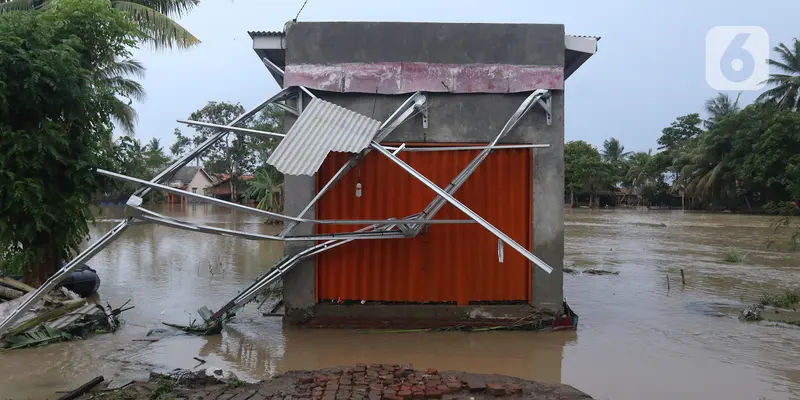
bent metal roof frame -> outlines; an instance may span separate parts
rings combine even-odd
[[[379,144],[392,130],[418,113],[424,112],[425,96],[420,93],[413,94],[385,121],[372,132],[376,124],[351,115],[350,119],[364,121],[364,128],[355,143],[344,146],[328,145],[329,150],[339,149],[354,153],[349,162],[340,169],[298,216],[293,217],[257,209],[169,187],[162,184],[188,162],[232,131],[283,138],[288,135],[236,127],[266,106],[297,97],[300,106],[304,93],[323,103],[305,87],[285,88],[266,101],[223,126],[192,121],[179,121],[192,125],[217,127],[219,132],[182,157],[151,180],[147,181],[101,169],[96,170],[99,174],[140,184],[140,188],[134,192],[126,203],[133,213],[66,264],[34,292],[0,323],[0,338],[4,335],[21,316],[76,268],[87,261],[120,236],[136,220],[155,223],[179,229],[257,240],[310,241],[327,240],[292,257],[284,257],[267,273],[260,277],[212,315],[207,324],[220,323],[229,316],[230,312],[252,300],[261,291],[303,259],[356,240],[407,238],[416,237],[423,225],[442,223],[457,223],[474,222],[481,225],[547,273],[553,272],[550,266],[452,196],[492,151],[507,148],[519,148],[523,146],[497,146],[498,141],[509,132],[534,105],[543,106],[550,122],[550,91],[543,89],[534,91],[521,104],[489,146],[474,146],[482,150],[471,163],[456,177],[445,191],[398,158],[397,153],[407,150],[404,144],[397,148],[387,148]],[[326,220],[304,219],[303,215],[318,201],[325,192],[371,151],[375,150],[388,158],[436,193],[437,197],[422,212],[399,219],[373,220]],[[282,220],[290,224],[277,236],[265,235],[194,224],[152,212],[141,207],[143,197],[152,189],[175,193],[202,201]],[[371,225],[349,233],[301,236],[287,236],[299,223]],[[433,216],[446,201],[468,215],[471,220],[432,220]],[[318,152],[298,159],[297,165],[308,165],[319,156]],[[282,70],[264,58],[265,63],[274,73],[283,74]],[[320,116],[311,110],[309,117]],[[328,128],[325,124],[317,124],[320,129]],[[296,110],[302,117],[303,111],[299,106]],[[549,145],[526,145],[531,148]],[[337,128],[342,129],[348,124],[340,124]],[[446,146],[438,151],[450,151]],[[287,145],[284,152],[293,149]],[[280,103],[292,110],[286,103]]]

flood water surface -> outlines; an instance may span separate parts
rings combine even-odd
[[[255,242],[175,230],[153,225],[134,225],[89,263],[101,276],[100,300],[117,307],[129,299],[137,307],[123,314],[126,325],[116,333],[32,349],[0,353],[0,398],[54,398],[54,392],[73,388],[97,375],[121,382],[146,377],[149,369],[192,368],[198,364],[194,357],[206,360],[207,364],[231,369],[242,378],[258,380],[286,370],[319,368],[354,363],[411,363],[418,367],[505,374],[534,380],[568,383],[598,399],[800,399],[800,329],[739,322],[733,312],[765,293],[775,293],[797,286],[800,267],[799,255],[764,249],[764,240],[772,233],[769,217],[656,211],[568,211],[566,216],[566,265],[580,273],[565,276],[565,297],[581,318],[578,332],[533,333],[529,332],[445,333],[360,333],[355,331],[298,329],[283,327],[279,318],[262,316],[254,304],[247,307],[220,335],[207,337],[173,336],[154,343],[138,342],[152,329],[163,328],[162,321],[189,324],[202,304],[217,309],[282,255],[281,242]],[[277,233],[281,228],[263,224],[259,218],[205,205],[157,210],[198,223],[262,233]],[[91,231],[97,238],[125,217],[121,208],[107,208]],[[721,254],[730,246],[746,254],[742,263],[723,263]],[[614,271],[620,274],[597,276],[579,272],[590,268]],[[686,284],[681,284],[680,269],[685,270]]]

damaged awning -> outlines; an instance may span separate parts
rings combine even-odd
[[[381,122],[336,105],[318,98],[314,98],[294,123],[267,161],[271,165],[284,174],[313,176],[318,170],[330,151],[341,152],[358,153],[367,148],[377,133]]]

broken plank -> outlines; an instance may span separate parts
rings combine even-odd
[[[4,286],[0,286],[0,298],[2,298],[6,300],[12,300],[21,297],[25,293],[22,291],[10,288]]]
[[[8,277],[0,277],[0,284],[4,285],[9,287],[26,293],[31,292],[35,290],[35,288],[16,280],[12,279]]]
[[[82,385],[76,389],[58,398],[58,400],[70,400],[75,399],[86,393],[90,390],[95,386],[104,381],[104,376],[98,376],[87,382]]]
[[[43,323],[59,317],[69,312],[79,308],[86,304],[86,299],[80,299],[78,300],[74,300],[64,301],[62,307],[56,308],[38,315],[10,330],[7,334],[10,335],[18,334]]]

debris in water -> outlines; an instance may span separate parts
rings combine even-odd
[[[0,345],[9,349],[16,349],[25,347],[38,346],[75,338],[82,338],[91,333],[104,333],[117,331],[120,324],[118,317],[122,312],[129,310],[134,307],[124,307],[129,301],[116,309],[108,305],[107,309],[98,304],[91,303],[65,288],[62,287],[51,292],[29,311],[0,338]],[[0,319],[12,312],[30,296],[31,291],[23,296],[12,301],[0,304]]]
[[[596,275],[619,275],[619,271],[614,271],[598,269],[588,269],[584,271],[585,274]]]
[[[764,310],[764,306],[760,304],[755,304],[750,306],[749,306],[744,309],[739,317],[739,320],[746,321],[759,321],[762,319],[761,315],[761,311]]]
[[[70,400],[75,399],[81,396],[91,390],[91,389],[104,381],[104,376],[98,376],[87,382],[82,385],[76,389],[60,397],[58,400]]]

